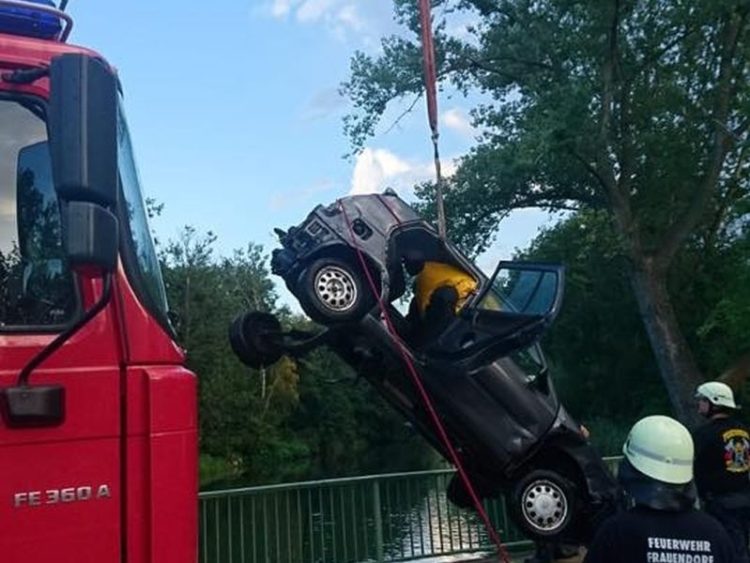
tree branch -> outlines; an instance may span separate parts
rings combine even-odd
[[[646,70],[659,61],[661,57],[674,47],[682,42],[699,29],[699,25],[694,27],[686,27],[682,34],[675,36],[673,40],[667,43],[663,48],[656,51],[651,57],[645,58],[641,63],[635,67],[635,70],[630,78],[631,81],[642,72]]]
[[[703,215],[706,206],[717,186],[727,153],[734,140],[725,125],[729,118],[734,70],[733,65],[738,43],[748,14],[735,12],[729,15],[722,33],[722,53],[720,63],[713,120],[714,124],[713,140],[708,167],[692,201],[685,213],[674,222],[668,230],[656,258],[665,263],[669,262]]]
[[[394,121],[386,130],[383,134],[388,134],[399,124],[402,119],[412,111],[415,106],[422,96],[422,94],[420,93],[415,96],[413,101]]]
[[[596,158],[597,174],[612,199],[615,195],[616,185],[613,171],[609,161],[610,131],[614,93],[614,60],[616,56],[617,42],[617,29],[619,13],[619,1],[615,0],[613,18],[608,35],[609,43],[608,55],[603,63],[602,72],[601,105],[600,109],[598,139]]]
[[[739,154],[729,181],[729,184],[724,195],[721,200],[712,222],[708,229],[704,242],[704,248],[709,249],[712,247],[730,208],[736,201],[742,197],[742,189],[740,181],[740,177],[745,163],[745,159],[749,145],[744,145]]]
[[[524,59],[512,56],[504,56],[502,57],[496,57],[484,60],[488,63],[502,62],[504,61],[516,63],[526,66],[530,67],[534,67],[552,71],[556,70],[554,66],[548,63],[543,62]]]
[[[568,150],[573,157],[584,166],[584,167],[597,181],[603,189],[606,194],[608,190],[608,186],[606,182],[599,172],[596,166],[587,161],[579,152],[572,148],[568,148]]]
[[[581,205],[572,205],[572,202],[577,202],[582,205],[595,206],[599,203],[596,199],[579,195],[557,193],[556,196],[548,193],[531,193],[527,188],[522,193],[518,193],[508,202],[507,209],[540,208],[571,211],[578,211],[582,209]]]
[[[602,83],[600,117],[596,158],[597,171],[609,197],[611,208],[621,234],[632,258],[641,253],[639,236],[636,231],[628,192],[622,191],[620,186],[616,179],[614,169],[610,160],[611,156],[611,126],[615,93],[615,75],[618,56],[618,33],[620,13],[620,0],[614,0],[612,18],[608,34],[608,49],[602,68]]]
[[[518,76],[510,74],[492,66],[483,61],[480,61],[465,55],[461,57],[473,67],[480,70],[503,77],[514,82],[522,82]],[[465,70],[459,68],[449,68],[448,72],[452,71]]]

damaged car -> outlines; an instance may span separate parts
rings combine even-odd
[[[434,229],[393,191],[380,194],[348,196],[326,206],[318,205],[300,225],[277,231],[281,247],[272,252],[272,272],[281,277],[307,315],[322,326],[319,332],[284,332],[274,315],[249,311],[236,319],[229,331],[234,352],[246,364],[256,367],[272,363],[285,354],[301,356],[316,346],[327,345],[365,379],[446,458],[450,458],[433,425],[408,368],[413,365],[479,495],[484,498],[504,495],[517,525],[530,537],[586,544],[598,523],[615,509],[619,498],[619,487],[579,425],[559,402],[539,340],[560,311],[565,276],[561,265],[523,262],[500,262],[490,278],[454,246],[440,238]],[[474,281],[460,308],[426,338],[415,338],[414,318],[400,307],[413,280],[405,264],[441,263],[466,273]],[[449,487],[449,498],[461,507],[472,503],[456,477]]]

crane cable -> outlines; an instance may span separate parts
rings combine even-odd
[[[443,195],[444,189],[444,180],[442,176],[438,142],[439,138],[437,107],[437,80],[434,45],[431,24],[431,9],[430,0],[419,0],[419,5],[424,79],[427,103],[428,117],[431,135],[436,176],[436,206],[439,238],[445,243],[447,238],[446,220]],[[476,510],[482,520],[489,535],[497,549],[499,560],[507,562],[510,560],[502,543],[473,487],[469,478],[462,466],[458,455],[451,443],[438,417],[410,359],[406,353],[403,345],[394,330],[382,301],[378,299],[387,325],[398,345],[415,383],[443,442],[473,503]],[[360,251],[360,258],[369,278],[369,272]],[[372,290],[377,289],[372,282]]]
[[[476,492],[456,450],[453,445],[421,379],[400,337],[393,324],[392,320],[371,273],[362,250],[358,244],[354,229],[343,202],[339,200],[338,205],[349,231],[350,243],[355,249],[362,269],[366,276],[369,287],[376,299],[388,332],[399,351],[415,386],[428,412],[431,421],[441,442],[445,447],[449,455],[450,460],[455,466],[461,482],[471,498],[473,505],[484,525],[488,535],[496,548],[499,563],[510,563],[511,560],[480,499]]]
[[[438,233],[442,241],[447,240],[446,221],[443,198],[444,181],[441,172],[438,142],[439,136],[437,112],[436,66],[435,61],[434,47],[431,27],[430,0],[419,0],[424,78],[427,102],[428,118],[431,131],[431,136],[436,174],[436,202],[438,229]]]

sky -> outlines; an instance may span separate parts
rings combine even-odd
[[[184,224],[217,234],[217,252],[227,255],[251,242],[263,244],[269,252],[276,242],[271,229],[298,224],[317,203],[328,203],[348,193],[366,193],[394,187],[408,199],[414,183],[435,177],[424,98],[394,126],[404,104],[391,106],[379,129],[356,158],[342,158],[352,150],[342,130],[342,118],[353,108],[338,94],[339,85],[348,78],[350,58],[358,50],[377,55],[381,36],[406,32],[394,22],[390,0],[215,0],[208,2],[165,0],[96,1],[70,0],[68,11],[76,21],[70,42],[96,49],[117,68],[124,88],[125,105],[145,196],[164,204],[163,214],[152,223],[159,240],[175,239]],[[478,133],[470,126],[468,100],[447,91],[439,97],[440,148],[444,171],[455,169],[455,160],[473,145]],[[548,215],[536,210],[522,210],[503,222],[496,245],[478,262],[489,270],[494,262],[528,243]],[[466,22],[454,22],[456,34]]]

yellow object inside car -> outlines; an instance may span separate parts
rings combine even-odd
[[[478,285],[477,280],[459,268],[444,263],[427,261],[416,278],[415,289],[415,296],[420,314],[424,314],[435,290],[442,287],[454,287],[459,295],[455,311],[457,313],[463,306],[470,295],[474,293]]]

